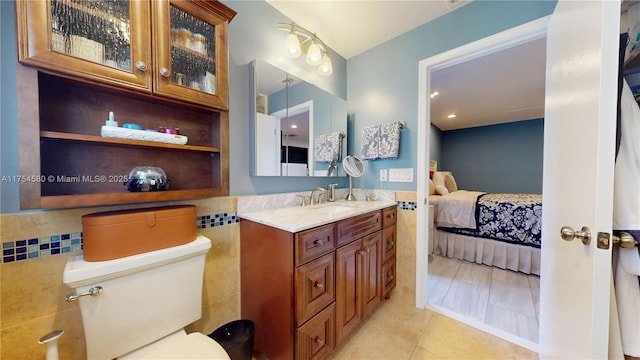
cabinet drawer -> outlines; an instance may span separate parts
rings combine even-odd
[[[299,266],[307,262],[332,251],[336,248],[335,233],[335,228],[334,224],[330,224],[298,233],[295,236],[295,256],[296,266]]]
[[[381,210],[361,215],[345,220],[338,222],[337,227],[338,241],[337,245],[338,247],[354,240],[365,236],[371,233],[381,229],[382,225],[381,217]]]
[[[298,329],[296,333],[296,360],[319,359],[323,359],[335,348],[335,304],[332,304]]]
[[[382,240],[383,262],[385,262],[396,255],[396,239],[397,235],[396,226],[393,226],[387,227],[382,230],[382,234],[383,238]]]
[[[296,293],[295,297],[296,309],[296,325],[299,326],[316,314],[321,309],[335,300],[335,254],[331,253],[300,267],[296,269],[295,273]]]
[[[383,209],[383,217],[382,222],[383,222],[382,226],[385,227],[395,224],[396,224],[397,212],[397,207],[393,206],[395,207],[391,207]]]
[[[393,258],[383,264],[382,271],[382,275],[383,289],[382,293],[384,298],[387,299],[389,298],[389,293],[396,285],[396,260],[397,259]]]

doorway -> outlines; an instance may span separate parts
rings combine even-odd
[[[461,47],[433,57],[420,62],[419,95],[419,124],[418,139],[431,139],[432,110],[430,101],[432,73],[447,67],[495,53],[499,51],[540,39],[545,37],[548,18],[543,18]],[[416,307],[427,308],[486,331],[492,334],[537,352],[537,344],[514,335],[496,329],[474,319],[438,306],[430,305],[427,300],[428,264],[427,248],[429,250],[428,242],[433,240],[428,238],[429,228],[428,181],[430,153],[427,141],[419,141],[418,148],[418,200],[426,206],[418,206],[417,218],[416,271]]]

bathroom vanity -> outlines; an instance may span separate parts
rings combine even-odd
[[[388,298],[395,285],[396,223],[396,206],[394,201],[358,201],[354,202],[339,202],[317,206],[285,208],[241,215],[241,317],[255,322],[255,348],[271,359],[322,359],[344,340],[383,299]]]

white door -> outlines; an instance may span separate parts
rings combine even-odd
[[[560,0],[549,22],[547,36],[547,63],[544,144],[542,245],[539,352],[541,358],[584,359],[606,359],[608,346],[610,274],[611,268],[611,251],[596,248],[598,232],[611,233],[617,81],[617,62],[620,14],[620,3],[616,1],[568,1]],[[590,245],[584,245],[580,239],[565,241],[560,238],[560,228],[567,225],[578,231],[585,225],[591,230],[592,238]]]
[[[276,176],[280,175],[280,147],[281,143],[280,136],[280,121],[277,117],[260,113],[256,113],[256,125],[255,130],[256,136],[256,164],[255,175],[260,176]]]

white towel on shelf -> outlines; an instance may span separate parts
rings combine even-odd
[[[341,139],[340,132],[334,132],[330,133],[321,135],[315,138],[314,157],[314,161],[319,162],[331,162],[333,159],[338,157],[340,151]]]
[[[378,156],[382,159],[397,159],[399,151],[400,133],[400,122],[393,122],[392,123],[384,124],[380,125],[380,129],[379,133],[380,139],[378,143],[379,147]]]
[[[375,159],[379,157],[380,126],[379,124],[375,126],[363,127],[361,131],[361,158],[364,160],[371,160]]]

